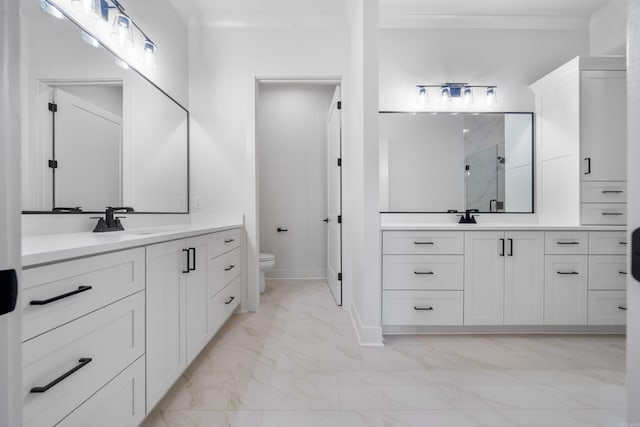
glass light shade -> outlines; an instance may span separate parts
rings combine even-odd
[[[147,39],[144,43],[143,62],[146,67],[153,69],[157,68],[157,47],[153,41]]]
[[[493,105],[497,104],[497,96],[496,89],[498,88],[492,87],[488,87],[486,91],[486,95],[487,105]]]
[[[133,46],[133,25],[130,18],[122,13],[117,13],[114,18],[112,31],[110,35],[112,39],[116,40],[118,42],[122,45],[126,45]]]
[[[91,46],[97,48],[101,48],[102,46],[99,41],[88,33],[84,31],[81,31],[81,37],[83,41],[84,41]]]
[[[443,86],[441,89],[442,104],[443,103],[449,103],[451,100],[451,92],[449,87],[447,86]]]
[[[52,16],[59,19],[66,19],[66,18],[62,12],[53,4],[47,0],[40,0],[40,6],[43,11]]]
[[[117,57],[115,57],[115,61],[116,65],[126,70],[130,69],[129,64]]]
[[[473,100],[473,95],[472,88],[468,87],[464,87],[462,91],[463,102],[466,106],[472,104]]]

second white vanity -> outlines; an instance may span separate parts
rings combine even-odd
[[[69,426],[94,425],[96,419],[106,426],[138,426],[237,308],[245,296],[242,271],[242,223],[205,226],[174,226],[109,233],[78,233],[24,237],[23,242],[23,394],[25,426]]]
[[[457,331],[551,332],[624,331],[626,306],[626,233],[622,227],[556,227],[529,225],[498,226],[482,225],[419,226],[407,224],[386,224],[382,232],[382,323],[385,333],[434,332]]]

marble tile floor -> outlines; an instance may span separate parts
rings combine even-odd
[[[326,283],[312,280],[269,280],[259,312],[234,315],[148,417],[143,427],[426,427],[458,427],[476,426],[499,427],[540,426],[550,427],[595,426],[619,427],[624,425],[625,404],[625,340],[623,336],[507,335],[474,335],[386,336],[385,347],[359,347],[348,313],[335,306]]]

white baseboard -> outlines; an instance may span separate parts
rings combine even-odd
[[[363,326],[356,307],[352,303],[349,309],[349,311],[356,334],[360,345],[367,347],[379,347],[384,346],[381,327],[367,327]]]
[[[287,270],[285,269],[274,269],[266,274],[265,277],[268,279],[326,279],[326,269]]]

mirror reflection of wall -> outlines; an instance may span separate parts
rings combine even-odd
[[[188,213],[188,111],[137,73],[117,66],[111,53],[107,49],[94,47],[82,41],[80,28],[70,21],[52,18],[41,10],[37,1],[22,1],[22,62],[24,99],[22,133],[23,211],[51,212],[54,208],[79,207],[85,212],[103,211],[106,206],[132,206],[139,212]],[[55,111],[50,111],[49,103],[55,104]]]
[[[533,117],[531,113],[458,113],[451,114],[421,113],[391,113],[380,113],[380,211],[385,212],[443,212],[476,209],[481,212],[516,212],[529,213],[533,211]]]

